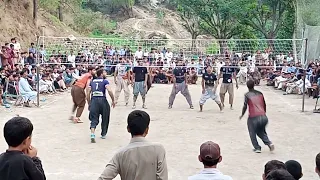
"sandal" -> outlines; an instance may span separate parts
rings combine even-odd
[[[83,121],[82,121],[77,117],[76,117],[73,119],[74,123],[83,123]]]

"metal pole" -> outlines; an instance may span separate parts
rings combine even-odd
[[[307,66],[307,50],[308,40],[309,39],[305,38],[305,42],[304,55],[304,61],[303,78],[302,76],[303,80],[303,90],[302,94],[303,92],[302,105],[302,112],[304,112],[305,108],[305,88],[306,74],[307,68],[306,70]]]
[[[39,84],[39,71],[38,67],[39,61],[39,51],[40,47],[39,49],[40,38],[41,37],[37,36],[36,51],[37,52],[36,59],[36,73],[37,79],[36,83],[37,95],[37,107],[39,107],[40,103],[40,99]]]

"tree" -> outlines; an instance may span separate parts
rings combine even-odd
[[[33,22],[35,25],[36,27],[37,25],[37,18],[38,4],[38,0],[33,0]]]
[[[241,33],[242,26],[236,19],[235,15],[237,14],[236,11],[242,9],[237,9],[234,5],[233,0],[180,0],[179,3],[185,7],[189,7],[191,11],[197,15],[200,19],[200,27],[207,33],[211,35],[218,40],[220,47],[220,53],[224,53],[227,48],[227,43],[226,39],[229,39],[236,35]]]
[[[187,6],[180,5],[179,7],[178,5],[178,11],[182,21],[182,24],[191,35],[192,39],[192,43],[191,47],[193,51],[196,47],[196,43],[195,43],[198,36],[202,34],[202,30],[200,27],[200,20],[201,20],[198,15],[197,15]]]
[[[284,22],[285,15],[287,8],[293,6],[294,0],[258,0],[260,1],[254,0],[240,0],[238,1],[240,9],[243,9],[239,15],[239,22],[250,26],[260,32],[267,39],[269,39],[268,43],[270,47],[273,47],[273,39],[275,39]]]

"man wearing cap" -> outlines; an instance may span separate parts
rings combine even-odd
[[[217,168],[217,164],[221,162],[222,161],[222,157],[220,153],[220,149],[219,145],[211,141],[210,141],[203,143],[200,147],[200,154],[198,157],[199,161],[203,163],[204,167],[204,169],[199,173],[195,175],[189,177],[188,180],[232,180],[231,176],[223,175]]]

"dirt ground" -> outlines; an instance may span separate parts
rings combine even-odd
[[[263,86],[257,88],[264,93],[267,104],[267,111],[270,122],[267,131],[276,148],[275,152],[271,154],[267,147],[263,146],[262,153],[258,154],[253,153],[246,125],[246,119],[239,121],[239,117],[243,103],[243,95],[247,90],[245,86],[241,86],[236,92],[234,110],[225,109],[224,113],[220,113],[216,104],[211,100],[205,104],[203,113],[198,113],[198,102],[201,92],[200,85],[188,86],[196,109],[190,110],[182,94],[178,94],[172,110],[167,109],[168,99],[171,89],[171,85],[155,85],[148,94],[147,98],[148,112],[152,118],[148,140],[162,143],[166,149],[169,174],[169,179],[176,180],[183,180],[201,170],[202,164],[197,159],[201,143],[210,140],[220,144],[223,160],[217,167],[224,173],[231,176],[236,180],[260,180],[264,165],[268,160],[276,159],[284,161],[292,159],[299,161],[303,168],[304,179],[316,179],[317,177],[314,171],[315,164],[314,160],[320,146],[320,125],[319,114],[312,114],[313,105],[315,101],[311,99],[306,100],[306,112],[301,114],[301,97],[295,95],[285,96],[269,87]],[[123,94],[117,108],[112,109],[109,130],[106,140],[97,139],[97,144],[90,144],[89,122],[87,109],[83,114],[82,119],[86,122],[82,124],[71,124],[68,119],[72,105],[69,93],[65,93],[58,96],[48,97],[46,101],[41,102],[41,108],[13,108],[5,109],[0,107],[1,123],[1,128],[7,120],[17,114],[30,118],[34,125],[33,145],[39,150],[38,154],[42,161],[48,180],[96,180],[107,163],[118,149],[128,144],[130,136],[126,131],[126,117],[132,111],[131,107],[124,107]],[[5,152],[6,146],[4,139],[0,137],[0,150]],[[141,107],[141,99],[139,98],[137,109]]]

